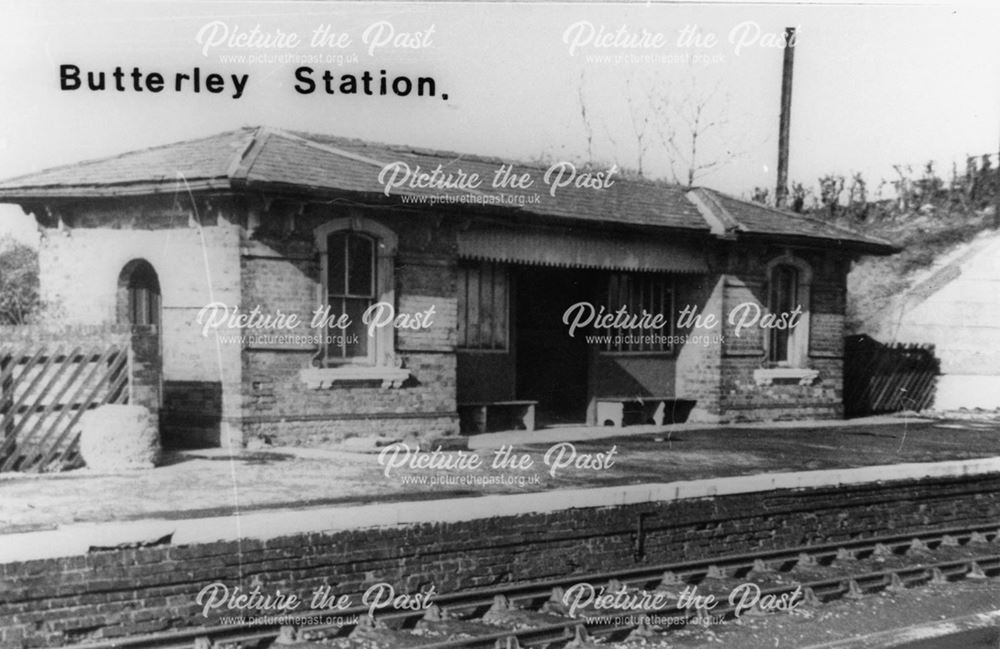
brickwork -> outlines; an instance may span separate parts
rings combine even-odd
[[[249,387],[245,417],[248,435],[267,435],[274,442],[298,444],[337,441],[350,436],[371,433],[373,429],[380,429],[389,436],[422,432],[431,418],[451,422],[451,428],[438,425],[438,433],[454,432],[455,392],[455,356],[451,354],[431,354],[403,353],[398,356],[414,377],[400,388],[384,388],[377,382],[366,381],[338,383],[328,388],[310,388],[303,383],[299,373],[309,366],[311,354],[256,351],[248,355],[244,375]]]
[[[162,295],[162,369],[164,382],[214,382],[234,397],[224,399],[215,429],[207,432],[208,442],[216,445],[226,440],[231,431],[239,431],[240,404],[239,393],[241,363],[238,346],[222,344],[213,336],[203,336],[197,320],[199,311],[214,300],[232,305],[240,304],[239,227],[230,224],[221,208],[209,209],[203,205],[198,213],[203,227],[198,228],[194,210],[177,208],[172,201],[142,200],[92,204],[63,212],[64,227],[43,230],[39,253],[41,299],[48,306],[47,320],[90,325],[113,323],[118,319],[119,279],[125,264],[136,259],[146,259],[157,273]],[[168,423],[173,415],[168,402],[163,413]],[[185,416],[200,414],[184,411]],[[232,333],[223,327],[221,334]]]
[[[410,592],[433,584],[439,593],[506,583],[706,557],[914,531],[933,524],[944,527],[993,523],[1000,514],[1000,477],[979,477],[771,492],[604,508],[590,508],[443,524],[436,523],[325,534],[303,534],[264,541],[246,540],[191,546],[96,551],[83,556],[0,565],[0,645],[7,647],[55,646],[218,622],[203,618],[194,598],[205,585],[215,581],[246,588],[259,583],[264,591],[293,591],[307,597],[315,587],[327,584],[355,599],[372,583],[383,581]],[[640,516],[643,529],[641,543],[637,543]]]
[[[112,344],[126,344],[132,336],[131,327],[107,323],[89,325],[87,324],[61,325],[57,323],[42,323],[29,325],[0,325],[0,340],[6,343],[75,344],[83,346],[103,343]]]
[[[61,213],[64,227],[45,230],[40,250],[42,298],[71,323],[112,323],[118,316],[120,270],[132,259],[147,259],[158,272],[162,292],[163,418],[171,445],[245,443],[252,437],[266,436],[276,443],[315,443],[360,434],[396,437],[424,429],[434,433],[456,433],[457,229],[463,224],[436,214],[335,206],[317,202],[219,200],[213,206],[203,200],[198,211],[155,199],[98,202]],[[690,421],[740,421],[841,416],[843,337],[846,265],[833,254],[742,244],[709,252],[709,274],[676,276],[675,304],[696,306],[700,316],[713,315],[721,324],[712,329],[677,329],[675,335],[725,335],[725,344],[680,344],[672,357],[600,359],[591,367],[591,393],[647,392],[695,400]],[[392,231],[400,243],[391,264],[393,305],[398,313],[434,312],[432,327],[393,331],[391,355],[382,348],[378,362],[410,370],[410,380],[390,387],[374,379],[309,386],[301,373],[317,366],[317,341],[270,343],[263,339],[242,340],[232,335],[295,334],[305,337],[325,333],[309,326],[314,311],[322,302],[321,261],[313,231],[334,219],[366,219]],[[811,273],[807,367],[819,370],[819,378],[806,386],[793,381],[760,384],[753,372],[765,366],[765,330],[755,327],[736,334],[726,315],[738,304],[766,305],[767,263],[790,252],[806,263]],[[298,314],[301,324],[293,331],[218,328],[204,335],[197,317],[204,306],[213,302],[268,314]]]
[[[287,345],[280,349],[264,346],[244,349],[243,380],[244,427],[247,438],[266,437],[274,443],[317,445],[356,436],[398,438],[414,435],[430,437],[457,433],[456,394],[456,315],[454,232],[418,215],[397,216],[365,212],[331,212],[324,207],[308,206],[287,232],[258,231],[243,246],[243,304],[248,309],[259,305],[265,313],[298,313],[303,323],[293,333],[315,336],[324,332],[309,327],[313,312],[321,302],[320,263],[312,231],[332,218],[362,215],[390,227],[400,237],[400,246],[393,263],[396,314],[425,312],[433,307],[432,325],[421,330],[400,329],[393,332],[394,359],[410,372],[410,378],[399,387],[384,387],[380,380],[340,381],[321,388],[307,386],[300,373],[315,366],[317,344]],[[281,205],[275,205],[269,221],[283,223]]]
[[[689,422],[714,422],[720,419],[720,374],[722,366],[722,346],[716,343],[707,345],[693,344],[680,345],[677,355],[676,393],[678,397],[696,401],[695,406],[689,416]],[[724,320],[723,305],[724,278],[715,274],[706,276],[693,276],[691,282],[678,281],[677,304],[697,306],[699,315],[712,316],[719,322]],[[708,328],[679,330],[677,334],[711,335],[720,331],[721,325],[713,329]]]
[[[223,387],[220,381],[165,381],[163,388],[164,415],[161,419],[164,445],[173,448],[200,447],[211,447],[220,445],[219,433],[223,420]]]
[[[130,403],[145,406],[152,413],[158,416],[162,406],[162,353],[158,331],[156,327],[131,327],[130,335],[132,351],[131,367],[132,377],[132,390]]]
[[[765,339],[769,330],[757,326],[741,329],[739,337],[728,318],[725,324],[726,341],[721,369],[721,421],[727,422],[839,418],[843,417],[843,333],[846,281],[846,268],[822,253],[792,250],[792,255],[806,263],[812,274],[809,290],[809,303],[801,305],[808,314],[808,357],[803,366],[819,371],[816,380],[803,385],[796,379],[761,382],[754,377],[754,371],[766,367]],[[739,305],[749,302],[765,309],[767,304],[767,263],[788,252],[776,249],[749,249],[730,263],[730,272],[725,281],[725,310],[727,314]]]
[[[727,422],[825,418],[841,418],[843,414],[843,335],[847,266],[835,257],[824,253],[740,245],[726,256],[712,256],[710,266],[720,274],[701,277],[699,283],[685,283],[678,287],[678,305],[696,305],[701,316],[714,315],[721,324],[714,329],[682,330],[681,334],[723,334],[725,343],[706,347],[688,344],[677,351],[677,396],[698,401],[689,420],[707,422]],[[752,304],[766,313],[767,263],[790,253],[808,266],[813,277],[809,285],[809,304],[802,304],[808,315],[808,353],[804,366],[819,371],[816,380],[802,386],[798,380],[757,381],[755,371],[768,367],[765,342],[768,331],[758,326],[740,329],[739,336],[729,316],[739,305]]]

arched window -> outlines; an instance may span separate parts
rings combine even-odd
[[[772,268],[769,285],[768,310],[772,313],[791,313],[798,305],[798,269],[793,266],[785,264],[778,264]],[[792,331],[786,328],[769,329],[769,361],[777,364],[788,363],[793,354],[789,344]]]
[[[119,275],[118,288],[118,322],[139,326],[160,326],[161,294],[157,273],[149,262],[142,259],[136,259],[125,265]]]
[[[339,219],[327,223],[315,230],[316,243],[321,257],[321,302],[326,311],[327,328],[323,331],[325,338],[319,357],[325,366],[348,364],[378,366],[392,365],[394,332],[391,326],[379,328],[370,335],[362,315],[376,303],[386,303],[395,308],[393,271],[397,237],[390,229],[373,220],[356,217]],[[342,315],[350,320],[350,325],[344,328],[334,325]]]
[[[355,324],[343,332],[353,335],[331,336],[332,340],[327,350],[327,359],[337,361],[359,358],[368,358],[370,346],[362,321],[363,315],[377,300],[376,240],[368,234],[343,230],[332,232],[327,238],[326,304],[330,305],[332,313],[345,314]]]
[[[801,368],[806,366],[808,357],[811,270],[805,262],[788,254],[772,261],[768,266],[767,299],[767,311],[776,317],[775,322],[795,325],[768,328],[765,344],[768,362],[771,366]]]

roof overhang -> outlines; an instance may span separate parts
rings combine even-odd
[[[77,202],[191,194],[255,194],[293,196],[305,201],[347,196],[370,205],[490,218],[526,229],[543,224],[601,229],[620,237],[643,231],[663,245],[692,236],[703,241],[769,243],[838,250],[846,254],[893,254],[900,249],[883,240],[813,217],[790,213],[745,201],[705,188],[686,188],[640,179],[616,178],[614,187],[590,188],[563,187],[559,193],[523,189],[519,191],[480,185],[478,190],[447,186],[437,190],[417,184],[389,192],[377,179],[383,162],[397,160],[428,168],[459,165],[486,178],[500,161],[474,156],[370,143],[321,135],[300,134],[263,127],[246,127],[239,130],[41,171],[0,183],[0,202],[18,203],[31,210]],[[598,257],[619,258],[599,236],[587,240],[597,251],[589,257],[579,249],[559,248],[560,258],[575,258],[579,264],[595,264]],[[629,239],[634,249],[632,265],[655,267],[648,241],[638,234]],[[507,246],[507,256],[526,255],[509,240],[498,240],[494,244]],[[543,264],[545,251],[537,248],[532,259]],[[693,267],[693,263],[677,262],[681,267]]]
[[[873,255],[885,256],[900,253],[903,249],[888,242],[869,237],[865,240],[805,237],[792,235],[765,233],[740,233],[735,240],[758,244],[772,244],[785,245],[798,248],[811,248],[821,250],[835,250],[854,255]]]

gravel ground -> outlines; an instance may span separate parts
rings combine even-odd
[[[788,613],[778,612],[756,617],[746,616],[707,627],[684,630],[668,636],[604,645],[612,649],[633,649],[637,646],[661,648],[707,649],[721,647],[745,649],[772,649],[779,646],[806,649],[860,636],[1000,609],[1000,581],[991,579],[978,581],[968,580],[937,586],[928,585],[896,593],[882,592],[856,600],[842,599],[813,608],[801,606]],[[857,646],[868,646],[863,641]]]

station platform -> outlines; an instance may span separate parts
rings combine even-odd
[[[887,417],[836,422],[711,426],[676,425],[611,428],[554,428],[525,432],[495,433],[467,438],[467,449],[417,451],[415,446],[368,450],[271,448],[232,452],[222,449],[169,453],[158,469],[101,476],[85,469],[55,475],[0,475],[0,563],[79,555],[95,548],[142,547],[167,537],[173,546],[245,539],[267,540],[281,536],[427,523],[445,523],[574,509],[654,503],[768,491],[1000,474],[1000,417],[966,418]]]

